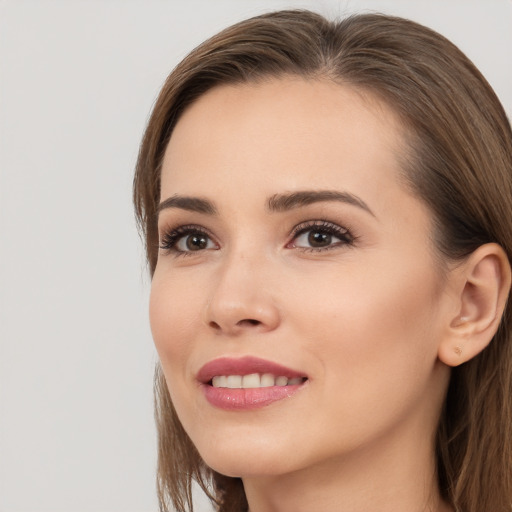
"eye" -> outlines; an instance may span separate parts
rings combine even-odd
[[[190,251],[198,251],[206,249],[210,249],[214,247],[213,242],[209,239],[207,235],[200,233],[193,233],[195,234],[184,235],[178,239],[175,245],[176,249],[183,252]]]
[[[295,228],[293,234],[293,240],[287,247],[307,249],[314,251],[318,251],[325,250],[341,246],[352,245],[354,239],[348,229],[342,227],[327,221],[312,221],[300,225]]]
[[[218,247],[207,232],[202,227],[190,225],[191,226],[181,226],[170,231],[164,234],[161,239],[160,248],[170,252],[181,254],[196,252],[207,250],[217,249]]]

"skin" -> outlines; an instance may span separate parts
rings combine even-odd
[[[431,241],[432,217],[426,206],[400,183],[399,157],[403,145],[400,124],[391,110],[370,96],[330,82],[286,78],[257,84],[218,87],[202,96],[180,117],[163,160],[161,201],[177,194],[208,199],[218,211],[215,215],[175,207],[162,209],[159,218],[160,239],[177,226],[195,224],[208,232],[206,249],[187,250],[185,233],[173,249],[161,249],[152,284],[150,307],[151,327],[170,393],[182,424],[207,464],[218,472],[243,478],[251,512],[351,511],[414,512],[451,510],[440,499],[435,479],[434,434],[451,370],[437,356],[455,312],[456,278],[440,270]],[[294,396],[253,411],[224,411],[206,402],[195,375],[212,358],[256,356],[305,372],[309,382]],[[362,200],[372,212],[352,203],[325,200],[279,212],[267,209],[268,197],[304,190],[349,192]],[[307,233],[294,238],[296,225],[327,221],[351,232],[349,241],[334,237],[324,250],[310,250]]]

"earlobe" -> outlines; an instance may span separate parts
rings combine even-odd
[[[470,360],[488,346],[497,330],[504,310],[511,286],[511,269],[506,253],[499,245],[493,243],[483,245],[473,252],[457,270],[457,300],[456,315],[448,321],[446,334],[441,341],[438,352],[438,356],[441,361],[450,366],[457,366]]]

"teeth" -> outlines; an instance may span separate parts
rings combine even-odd
[[[275,385],[275,379],[274,375],[268,373],[261,375],[261,382],[260,386],[263,387],[270,387]]]
[[[213,387],[227,387],[227,377],[225,376],[216,376],[212,379],[212,383]]]
[[[288,378],[279,376],[281,377],[279,377],[276,378],[276,383],[275,381],[276,386],[286,386],[288,383]]]
[[[242,388],[242,377],[238,375],[229,375],[231,376],[227,376],[227,383],[226,387],[229,388],[233,389],[238,388]]]
[[[278,386],[299,385],[303,383],[304,379],[299,377],[289,379],[284,376],[280,376],[276,377],[272,374],[267,373],[262,375],[256,373],[242,376],[238,375],[218,376],[213,377],[212,382],[213,387],[220,388],[243,389]]]
[[[254,374],[246,375],[242,377],[242,381],[241,386],[243,388],[256,388],[260,387],[260,376],[256,373]]]

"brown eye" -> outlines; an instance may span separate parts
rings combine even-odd
[[[201,235],[193,235],[186,237],[185,241],[187,249],[194,251],[195,250],[199,250],[203,249],[207,247],[207,239],[205,236]]]
[[[213,248],[214,246],[213,242],[209,238],[206,234],[200,233],[193,233],[184,236],[177,240],[175,246],[178,251],[187,252],[198,251]]]
[[[311,247],[326,247],[332,244],[332,235],[324,232],[311,230],[308,234],[308,242]]]
[[[160,244],[161,249],[177,255],[182,254],[189,254],[206,250],[218,249],[219,248],[207,231],[200,226],[192,225],[180,226],[168,232],[163,232]]]
[[[320,251],[343,246],[348,246],[352,245],[354,239],[348,230],[336,224],[326,221],[314,221],[302,224],[296,227],[293,240],[287,247],[315,251]]]

